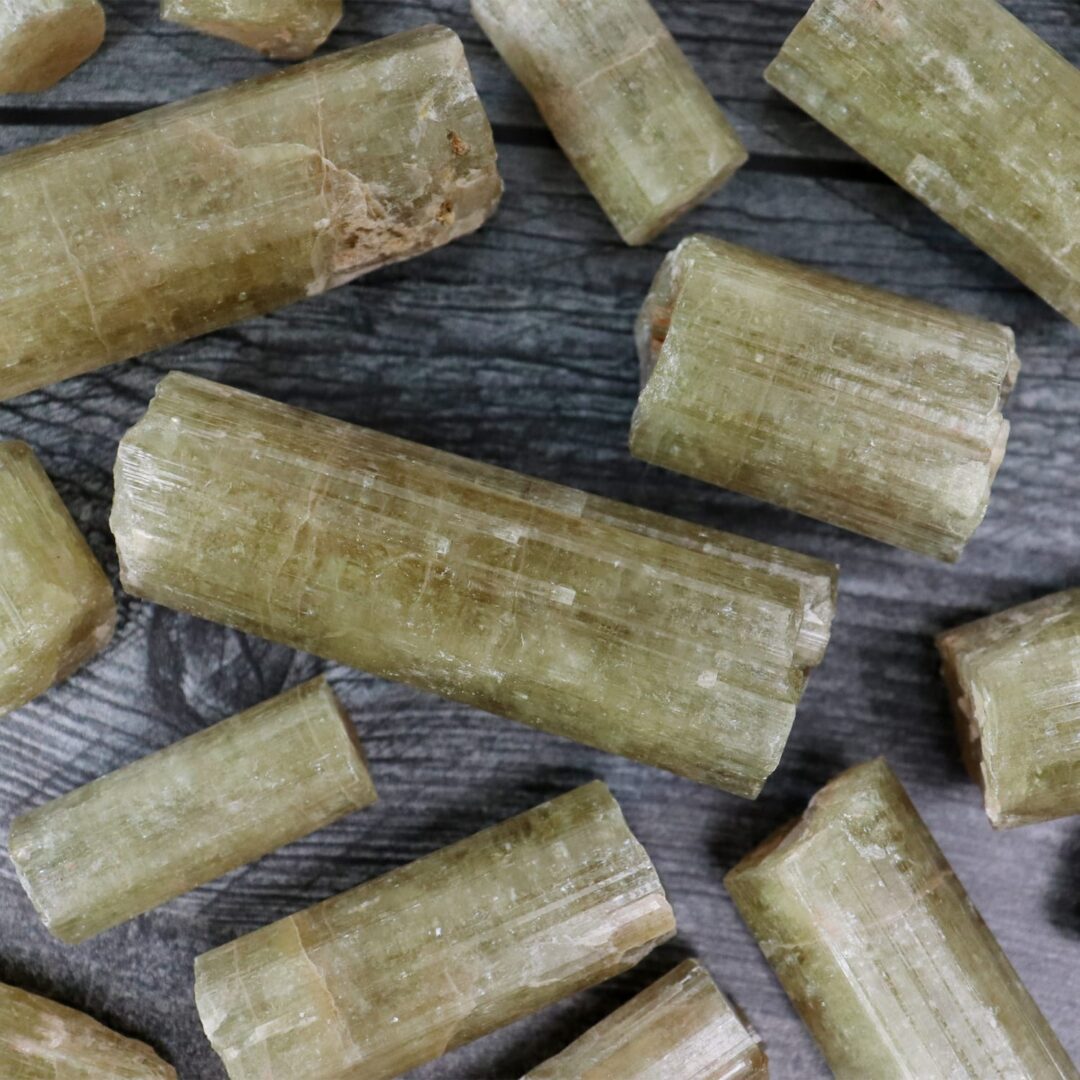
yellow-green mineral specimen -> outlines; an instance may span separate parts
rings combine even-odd
[[[953,225],[1074,322],[1080,322],[1080,207],[1075,179],[1080,172],[1080,72],[994,0],[816,0],[766,72],[767,81]]]
[[[641,312],[637,331],[644,383],[632,426],[631,451],[639,458],[916,552],[951,561],[957,559],[987,512],[991,486],[1004,455],[1010,426],[1001,412],[1020,369],[1011,329],[881,291],[708,237],[694,236],[683,242],[664,262]]]
[[[22,442],[0,442],[0,716],[22,705],[69,676],[110,642],[115,627],[116,613],[112,587],[32,450]]]
[[[10,854],[22,884],[49,931],[66,942],[77,943],[170,900],[376,801],[376,795],[355,731],[325,679],[320,677],[16,818],[10,829]]]
[[[966,762],[983,789],[987,813],[995,828],[1006,828],[1080,814],[1080,590],[1074,589],[1048,596],[943,633],[937,641],[951,693]]]
[[[790,552],[703,529],[323,417],[190,376],[175,373],[163,380],[145,418],[125,437],[118,457],[113,523],[126,588],[134,594],[706,782],[753,798],[779,763],[809,671],[823,657],[835,604],[835,567]]]
[[[880,759],[846,771],[817,794],[804,817],[767,841],[728,874],[725,885],[839,1080],[1006,1080],[1078,1080],[1079,1074],[971,901],[892,770]]]
[[[0,93],[40,92],[50,88],[77,68],[96,52],[103,41],[106,21],[103,7],[95,0],[5,0],[0,5]]]
[[[675,932],[675,920],[649,857],[629,830],[611,793],[598,781],[443,850],[197,958],[195,1000],[206,1032],[232,1080],[380,1080],[392,1078],[549,1004],[628,969]]]
[[[158,1057],[151,1048],[136,1040],[119,1035],[83,1013],[13,987],[0,984],[0,1075],[6,1080],[178,1080],[175,1070]]]
[[[275,59],[294,60],[306,58],[323,44],[340,21],[343,13],[342,0],[161,0],[161,18],[210,35],[228,39]]]
[[[582,1036],[563,1052],[527,1074],[524,1080],[768,1080],[768,1063],[759,1037],[748,1028],[701,963],[689,959]]]
[[[531,94],[556,139],[624,240],[630,244],[643,244],[720,187],[748,160],[739,138],[648,0],[471,0],[474,15],[512,70]]]
[[[426,252],[478,228],[495,209],[502,190],[490,126],[475,91],[461,41],[446,27],[428,26],[0,158],[0,399],[228,325],[336,287],[378,267]]]

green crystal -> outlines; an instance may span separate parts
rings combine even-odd
[[[937,639],[969,770],[983,787],[988,816],[995,828],[1007,828],[1080,813],[1080,590],[1067,590],[945,632]]]
[[[375,801],[376,796],[354,729],[325,680],[320,677],[16,818],[10,829],[10,853],[21,882],[50,932],[68,943],[78,943],[265,855]]]
[[[143,1043],[117,1034],[83,1013],[13,987],[0,984],[0,1076],[5,1080],[177,1080],[176,1072]]]
[[[477,229],[496,208],[501,191],[491,130],[473,85],[461,41],[448,28],[425,27],[0,158],[0,400],[207,332],[325,291],[381,266],[426,252]]]
[[[468,839],[197,958],[196,999],[206,1033],[233,1080],[309,1080],[352,1077],[375,1080],[394,1077],[564,997],[628,969],[675,932],[674,917],[649,858],[629,830],[611,793],[598,781]]]
[[[631,244],[643,244],[724,184],[748,160],[746,151],[713,98],[647,0],[471,0],[474,15],[512,70],[530,92],[551,131],[624,240]]]
[[[838,1079],[847,1080],[911,1080],[935,1077],[1006,1078],[1010,1080],[1077,1080],[1078,1073],[970,899],[894,774],[881,759],[848,770],[817,794],[804,817],[762,845],[729,873],[724,883]]]
[[[0,7],[0,93],[40,92],[50,88],[77,68],[98,50],[105,35],[105,13],[98,0],[6,0]]]
[[[769,83],[858,151],[969,238],[1074,322],[1080,322],[1080,251],[1076,177],[1080,171],[1080,72],[994,0],[816,0],[765,74]]]
[[[115,628],[116,612],[111,585],[31,449],[22,442],[1,442],[0,447],[0,716],[23,705],[70,675],[108,644]]]
[[[752,797],[779,762],[808,673],[824,652],[835,603],[835,568],[782,550],[706,530],[289,407],[193,377],[173,373],[163,380],[145,418],[124,438],[118,458],[113,522],[126,589],[144,598],[255,634]]]
[[[639,458],[776,504],[895,545],[950,561],[957,559],[987,512],[991,486],[1004,454],[1010,428],[1001,411],[1020,369],[1010,329],[873,289],[705,236],[686,239],[664,262],[642,310],[637,330],[644,385],[632,425],[631,450]]]
[[[558,1055],[527,1074],[524,1080],[768,1080],[768,1064],[759,1038],[748,1028],[701,963],[689,959],[599,1024]]]
[[[342,18],[342,0],[161,0],[161,18],[210,35],[229,39],[272,58],[294,60],[307,57],[325,42]]]

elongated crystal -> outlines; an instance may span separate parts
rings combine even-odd
[[[727,874],[726,886],[835,1074],[840,1080],[926,1080],[949,1077],[1074,1080],[1080,1076],[960,883],[896,777],[881,759],[848,770],[818,793],[804,817],[766,842]]]
[[[196,1001],[206,1032],[233,1080],[329,1080],[348,1077],[392,1078],[568,995],[626,970],[675,932],[674,918],[649,857],[628,829],[615,799],[602,783],[594,782],[457,844],[197,958]]]
[[[461,43],[452,30],[429,26],[0,158],[0,399],[219,328],[330,289],[386,264],[415,256],[477,229],[495,209],[502,189],[490,127],[474,88]]]
[[[0,984],[0,1075],[7,1080],[175,1080],[177,1073],[142,1042],[119,1035],[83,1013],[13,987]]]
[[[721,110],[647,0],[472,0],[472,12],[512,70],[531,94],[550,129],[625,242],[643,244],[720,187],[747,161],[747,152]]]
[[[0,93],[38,92],[50,88],[77,68],[96,52],[102,43],[105,31],[105,13],[98,0],[6,0],[0,7]]]
[[[637,330],[644,383],[632,426],[631,451],[639,458],[782,506],[897,546],[950,561],[957,559],[985,515],[993,481],[1004,454],[1010,427],[1001,412],[1019,371],[1013,333],[1008,328],[889,294],[707,237],[686,239],[664,262],[642,310]]]
[[[759,1037],[747,1027],[701,963],[689,959],[582,1036],[563,1052],[527,1074],[523,1080],[768,1080],[768,1065]]]
[[[834,607],[835,568],[788,552],[706,530],[325,418],[189,376],[174,374],[163,380],[145,418],[125,437],[118,457],[113,518],[125,586],[136,595],[391,678],[752,797],[779,762],[810,667],[822,658]]]
[[[376,796],[355,731],[325,679],[318,678],[18,817],[10,829],[10,852],[21,882],[50,932],[68,943],[77,943],[170,900],[376,801]]]
[[[308,57],[323,44],[340,21],[343,13],[342,0],[161,0],[161,18],[207,34],[231,40],[275,59],[294,60]]]
[[[1080,164],[1080,72],[994,0],[816,0],[765,74],[769,83],[854,148],[964,234],[1075,323],[1080,321],[1080,209],[1074,183]]]
[[[110,642],[115,628],[116,612],[111,585],[32,450],[22,442],[0,442],[0,716],[22,705],[69,676]]]
[[[1008,828],[1080,813],[1080,590],[1067,590],[945,632],[937,640],[950,690],[966,763],[983,789],[987,813],[995,828]]]

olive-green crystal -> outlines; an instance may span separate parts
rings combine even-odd
[[[176,1072],[143,1043],[117,1034],[83,1013],[13,987],[0,984],[0,1076],[5,1080],[177,1080]]]
[[[1078,1080],[1076,1069],[977,911],[895,775],[881,759],[846,771],[816,795],[804,817],[766,842],[726,875],[727,889],[839,1080],[989,1080]]]
[[[424,27],[0,158],[0,399],[202,334],[322,292],[386,264],[415,256],[477,229],[496,208],[501,190],[490,126],[477,96],[460,39],[446,27]]]
[[[1012,331],[1008,328],[871,288],[708,237],[694,236],[683,242],[665,261],[640,314],[638,337],[644,384],[632,425],[631,450],[638,458],[753,496],[891,544],[945,560],[956,560],[983,519],[1010,429],[1001,412],[1020,370]]]
[[[556,139],[626,243],[643,244],[719,188],[748,160],[739,138],[648,0],[471,0],[474,15],[512,70],[531,94]]]
[[[340,21],[343,13],[342,0],[161,0],[161,18],[204,33],[234,41],[274,59],[295,60],[307,57],[323,44]]]
[[[27,93],[45,91],[71,73],[97,51],[104,39],[106,14],[97,0],[6,0],[0,6],[0,93]]]
[[[70,675],[109,643],[115,630],[116,612],[112,587],[32,450],[22,442],[0,442],[0,716],[26,703]]]
[[[674,918],[650,859],[629,830],[610,791],[597,781],[443,850],[197,958],[196,1000],[205,1031],[233,1080],[383,1080],[394,1077],[579,990],[623,972],[675,932]]]
[[[1006,828],[1080,814],[1080,590],[1066,590],[942,633],[937,640],[968,767],[983,788],[988,817],[996,828]]]
[[[779,762],[809,670],[822,659],[835,604],[834,566],[433,450],[175,372],[162,381],[146,416],[124,439],[117,459],[113,522],[125,587],[136,595],[703,781],[753,797]]]
[[[1080,172],[1080,72],[994,0],[816,0],[765,74],[771,84],[962,232],[1072,321],[1080,323],[1080,206],[1075,179]]]
[[[759,1038],[749,1029],[699,961],[687,960],[574,1042],[569,1048],[528,1073],[524,1080],[768,1080],[768,1063]]]
[[[50,932],[68,943],[78,943],[265,855],[375,801],[376,796],[354,729],[325,680],[320,677],[16,818],[10,829],[10,853],[21,882]]]

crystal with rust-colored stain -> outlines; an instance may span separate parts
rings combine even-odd
[[[6,0],[0,6],[0,93],[27,93],[44,91],[71,73],[97,51],[103,41],[105,30],[105,13],[98,0]]]
[[[210,35],[229,39],[274,59],[296,60],[307,57],[325,42],[342,17],[342,0],[161,0],[161,17]]]

